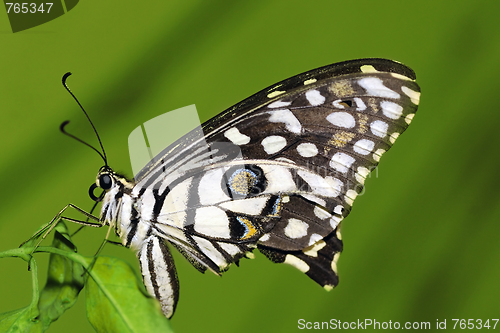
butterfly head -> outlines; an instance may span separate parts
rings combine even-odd
[[[90,186],[89,193],[90,197],[95,201],[98,202],[102,200],[105,194],[111,191],[113,192],[128,193],[133,187],[132,183],[123,176],[120,175],[115,172],[108,166],[102,166],[97,175],[95,183]],[[101,188],[104,192],[99,196],[95,196],[93,192],[97,188]]]

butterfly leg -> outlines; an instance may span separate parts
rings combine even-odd
[[[31,237],[20,245],[21,248],[27,243],[35,239],[40,238],[34,246],[32,254],[40,244],[46,237],[54,228],[60,220],[63,220],[79,224],[86,226],[98,227],[102,227],[103,225],[98,217],[88,213],[82,209],[72,204],[68,204],[49,222],[41,228]],[[86,221],[83,221],[63,216],[62,215],[68,208],[72,208],[84,215],[88,218],[98,222],[99,223],[94,223]]]

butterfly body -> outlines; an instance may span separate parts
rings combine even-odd
[[[167,244],[177,248],[201,273],[208,269],[219,275],[257,248],[273,262],[291,264],[329,291],[338,281],[336,262],[343,248],[340,232],[341,221],[347,216],[357,195],[363,191],[364,182],[381,157],[410,123],[416,111],[420,94],[414,73],[404,65],[385,59],[361,59],[327,66],[298,75],[267,88],[223,112],[169,146],[146,165],[131,182],[105,166],[98,173],[96,184],[106,191],[101,212],[101,220],[114,227],[124,244],[137,252],[145,284],[149,292],[159,299],[166,317],[172,317],[178,300],[178,280]]]

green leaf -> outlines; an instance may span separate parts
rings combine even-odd
[[[5,313],[0,314],[0,332],[10,333],[27,332],[43,332],[42,328],[37,321],[32,321],[33,317],[33,312],[31,306],[27,307]]]
[[[172,332],[169,321],[161,313],[159,303],[145,292],[142,282],[127,263],[116,258],[106,257],[98,257],[90,272],[91,277],[87,279],[86,298],[87,316],[96,331],[101,332]]]
[[[74,305],[77,300],[78,295],[84,285],[84,270],[82,265],[73,261],[68,258],[51,252],[48,269],[47,283],[40,294],[39,307],[40,314],[39,319],[42,323],[44,329],[47,329],[52,322],[56,320],[68,309]],[[76,246],[72,243],[66,226],[63,222],[59,222],[55,229],[54,238],[52,246],[56,248],[70,252],[76,252]]]

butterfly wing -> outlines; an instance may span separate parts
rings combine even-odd
[[[137,184],[133,191],[152,202],[149,213],[157,236],[165,239],[181,251],[200,272],[209,269],[218,274],[256,247],[274,262],[292,264],[328,290],[338,283],[336,263],[343,246],[340,234],[340,223],[349,213],[356,196],[362,192],[365,180],[384,154],[410,123],[417,109],[420,93],[413,71],[400,63],[382,59],[361,59],[327,66],[292,77],[263,90],[216,116],[163,151],[136,176]]]

